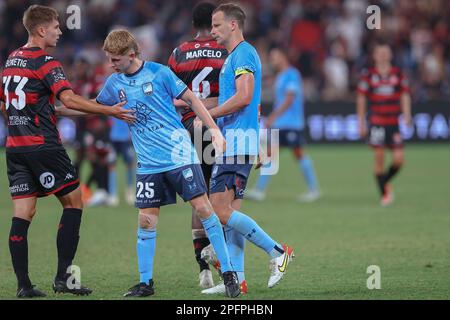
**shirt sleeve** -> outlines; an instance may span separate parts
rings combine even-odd
[[[60,62],[56,59],[51,56],[45,55],[42,65],[37,68],[37,72],[40,78],[43,82],[46,87],[59,99],[59,96],[62,91],[72,89],[72,87],[65,74],[62,66]]]
[[[236,78],[244,74],[248,74],[250,73],[254,74],[256,71],[256,64],[253,57],[249,54],[247,52],[240,50],[242,51],[236,52],[234,59],[233,69],[235,78]]]
[[[96,101],[101,104],[110,106],[115,104],[119,102],[117,98],[114,94],[114,89],[112,82],[112,76],[109,76],[105,82],[105,83],[97,96]]]
[[[175,74],[177,71],[177,64],[176,59],[178,48],[175,48],[169,58],[168,62],[168,66]]]
[[[187,87],[185,83],[175,75],[173,71],[172,71],[167,67],[163,67],[163,71],[162,71],[164,79],[164,84],[170,96],[173,98],[179,99],[184,93],[188,88]]]

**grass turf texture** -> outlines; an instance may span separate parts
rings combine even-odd
[[[393,183],[396,200],[390,208],[381,208],[372,171],[372,151],[364,146],[329,146],[309,146],[307,150],[313,159],[324,196],[317,203],[301,204],[294,200],[305,187],[296,163],[287,150],[282,151],[280,173],[271,180],[266,201],[262,203],[244,202],[242,211],[249,214],[275,239],[293,246],[297,256],[281,283],[273,289],[267,289],[268,271],[268,256],[249,242],[246,248],[246,275],[250,292],[239,299],[450,299],[450,187],[450,150],[447,145],[408,145],[406,149],[406,165]],[[88,297],[52,294],[51,285],[56,267],[56,233],[61,213],[59,202],[53,196],[38,200],[37,214],[29,231],[29,268],[32,282],[48,294],[47,299],[122,299],[122,294],[139,280],[135,250],[137,219],[137,211],[122,200],[119,207],[86,208],[83,215],[80,244],[74,264],[81,266],[82,283],[95,291]],[[194,258],[190,228],[190,206],[179,201],[178,205],[163,207],[159,221],[154,275],[156,294],[148,299],[225,299],[221,296],[202,295],[198,286],[198,267]],[[16,285],[8,248],[8,238],[12,209],[6,174],[5,155],[1,150],[2,168],[0,178],[0,299],[11,299],[15,297]],[[381,290],[368,290],[366,268],[375,264],[381,268]],[[118,165],[121,196],[124,182],[123,166]],[[253,171],[249,186],[253,185],[256,175]]]

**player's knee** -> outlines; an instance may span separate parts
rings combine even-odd
[[[399,168],[403,166],[404,166],[405,162],[403,158],[398,158],[400,159],[394,159],[393,164],[394,167]]]
[[[193,204],[193,208],[197,216],[201,218],[207,218],[211,214],[213,210],[210,204],[206,201],[198,203],[197,202],[194,206]]]
[[[216,204],[216,206],[213,205],[214,212],[216,213],[219,218],[222,225],[226,225],[230,216],[233,211],[233,208],[229,205],[225,205],[221,203],[222,204]]]
[[[226,226],[230,217],[230,214],[227,214],[227,212],[222,213],[224,214],[218,215],[220,222],[223,226]]]
[[[71,192],[66,196],[61,197],[60,200],[62,204],[64,209],[74,208],[77,209],[83,209],[83,203],[82,198],[81,189],[79,186],[78,188]]]
[[[36,213],[36,208],[34,207],[21,206],[19,207],[15,207],[14,210],[14,217],[15,217],[31,221]]]
[[[157,224],[158,220],[158,216],[151,214],[149,214],[139,213],[139,224],[140,228],[145,229],[156,229]]]
[[[211,204],[214,212],[220,217],[220,216],[225,210],[225,205],[224,207],[223,203],[216,201],[211,201]]]

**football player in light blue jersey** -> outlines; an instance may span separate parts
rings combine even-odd
[[[125,122],[111,117],[111,123],[110,138],[114,152],[112,153],[109,165],[109,177],[108,181],[109,201],[109,205],[116,206],[119,204],[119,199],[117,193],[117,175],[116,166],[119,156],[121,156],[126,166],[126,182],[125,199],[128,204],[133,204],[135,196],[134,191],[135,157],[131,139],[130,131],[127,123]]]
[[[223,65],[220,73],[219,88],[219,106],[209,110],[212,117],[217,118],[218,124],[227,140],[227,150],[222,158],[218,157],[213,168],[210,184],[210,200],[225,229],[227,243],[233,267],[237,272],[242,291],[246,291],[246,284],[244,272],[244,245],[246,239],[263,249],[270,257],[270,274],[268,286],[272,287],[278,283],[284,275],[287,266],[293,256],[293,249],[285,245],[281,245],[275,241],[251,218],[239,210],[250,170],[255,159],[258,155],[259,135],[258,112],[261,94],[261,63],[255,48],[245,41],[242,32],[244,26],[245,14],[239,6],[232,4],[222,4],[213,11],[211,33],[218,43],[226,47],[229,54]],[[223,284],[218,286],[203,290],[202,293],[209,294],[224,292]],[[206,247],[203,256],[214,263],[214,253]]]
[[[124,108],[135,110],[136,121],[130,126],[133,144],[137,154],[136,197],[135,205],[139,210],[139,225],[137,235],[137,252],[140,277],[140,282],[129,290],[124,296],[141,297],[154,294],[153,281],[153,265],[156,243],[156,227],[161,206],[176,203],[176,192],[186,201],[189,201],[199,216],[209,239],[214,248],[218,253],[220,264],[224,266],[223,274],[227,297],[237,297],[240,293],[237,277],[232,268],[221,225],[206,195],[206,187],[195,149],[192,144],[188,133],[183,127],[173,104],[173,99],[183,99],[210,130],[214,147],[219,154],[225,150],[225,141],[217,126],[201,102],[169,68],[157,63],[140,60],[138,45],[132,34],[125,30],[116,30],[109,33],[105,40],[103,48],[111,65],[116,72],[109,77],[97,98],[100,103],[110,105],[117,101],[128,101]]]
[[[292,149],[300,170],[303,174],[309,191],[304,194],[300,195],[299,200],[305,202],[311,202],[317,200],[320,195],[319,189],[312,161],[304,152],[305,139],[304,136],[304,129],[305,125],[304,121],[303,98],[301,75],[297,69],[291,65],[285,52],[279,48],[273,48],[270,52],[270,61],[277,73],[275,84],[275,96],[274,109],[267,119],[265,123],[266,128],[279,129],[279,144],[275,141],[270,141],[267,153],[273,159],[279,159],[274,153],[278,152],[279,146]],[[260,201],[264,200],[266,188],[272,175],[263,175],[261,174],[258,179],[255,188],[247,193],[246,197],[253,200]],[[269,133],[268,137],[272,137]]]

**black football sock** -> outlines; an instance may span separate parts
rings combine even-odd
[[[28,275],[28,250],[27,235],[30,222],[26,220],[17,217],[13,217],[10,231],[9,240],[9,247],[12,260],[13,267],[18,281],[18,287],[32,288],[31,282]]]
[[[381,195],[382,197],[385,193],[385,188],[386,178],[384,174],[376,174],[376,178],[379,189]]]
[[[391,165],[388,170],[385,174],[385,183],[389,182],[398,172],[400,170],[400,166],[397,166]]]
[[[99,189],[103,189],[107,191],[108,191],[108,175],[109,177],[108,171],[108,167],[104,165],[99,165],[98,168],[98,185]]]
[[[193,240],[193,241],[195,256],[200,268],[200,272],[206,269],[209,269],[209,265],[202,259],[201,258],[201,252],[204,248],[210,244],[209,238],[205,237],[203,238],[198,238]]]
[[[63,212],[58,229],[57,239],[58,265],[56,279],[61,280],[66,279],[69,274],[67,274],[67,268],[72,264],[72,260],[74,259],[79,240],[79,233],[81,221],[82,209],[68,208],[63,210]]]

